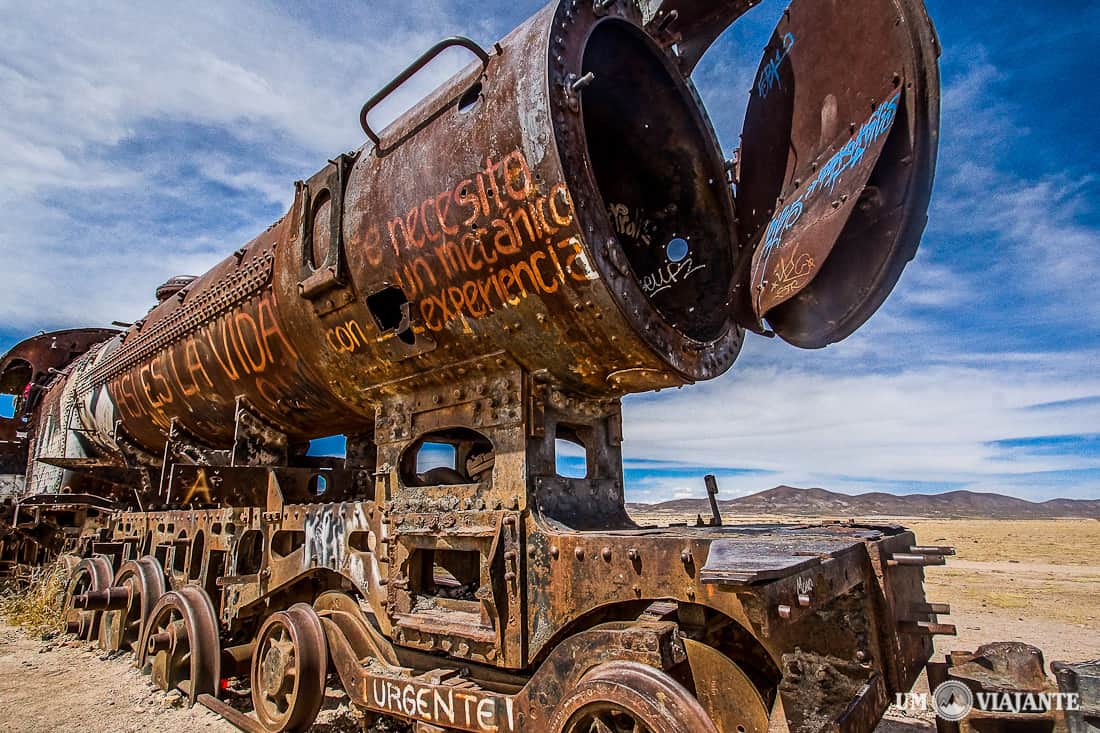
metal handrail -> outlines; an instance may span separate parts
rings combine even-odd
[[[380,138],[369,125],[368,116],[372,109],[431,61],[441,52],[452,47],[460,47],[465,48],[473,53],[482,61],[483,69],[488,66],[491,56],[481,46],[474,41],[465,37],[456,36],[442,40],[429,49],[364,104],[360,114],[360,121],[363,130],[376,147],[380,146]]]

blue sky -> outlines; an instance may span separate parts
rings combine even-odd
[[[962,488],[1043,499],[1058,496],[1100,498],[1100,302],[1096,292],[1100,215],[1097,155],[1100,139],[1088,87],[1100,33],[1100,4],[1079,2],[1005,3],[932,1],[928,4],[942,39],[944,100],[940,165],[929,225],[920,253],[883,309],[847,342],[808,353],[752,336],[731,373],[706,385],[626,399],[628,498],[648,501],[703,495],[702,474],[716,472],[726,498],[783,483],[848,491],[940,491]],[[539,7],[535,2],[205,3],[170,4],[18,3],[0,0],[0,100],[0,263],[0,350],[37,330],[133,320],[151,304],[153,287],[175,273],[200,273],[278,218],[291,201],[294,179],[307,177],[336,153],[362,145],[356,114],[362,102],[432,42],[457,32],[489,45]],[[735,148],[748,91],[764,45],[784,4],[767,0],[727,31],[698,67],[695,78],[726,150]],[[445,71],[441,66],[412,86],[394,105],[411,102]]]

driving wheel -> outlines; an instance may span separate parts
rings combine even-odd
[[[616,661],[598,665],[584,675],[574,689],[560,701],[551,717],[549,729],[557,733],[717,733],[715,726],[699,703],[689,691],[662,671],[637,662]]]
[[[125,608],[105,610],[100,621],[100,647],[108,651],[127,650],[137,651],[144,625],[157,602],[166,590],[164,574],[159,562],[149,555],[139,559],[125,562],[114,577],[114,587],[125,591]]]
[[[139,644],[139,668],[151,675],[153,683],[162,690],[180,689],[192,706],[200,694],[210,694],[216,696],[220,677],[220,645],[216,615],[209,597],[204,590],[196,586],[186,586],[163,594],[153,608],[143,630]]]
[[[316,611],[309,604],[299,603],[286,610],[274,613],[265,621],[258,634],[251,669],[251,690],[256,716],[265,729],[274,733],[285,731],[304,731],[312,725],[320,709],[324,694],[328,651],[324,630]]]
[[[98,611],[83,609],[76,606],[75,599],[90,592],[105,590],[110,587],[113,574],[111,563],[103,555],[80,560],[72,570],[64,601],[64,619],[66,632],[74,634],[82,640],[91,640],[97,637],[100,615]]]

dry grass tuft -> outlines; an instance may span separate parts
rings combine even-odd
[[[981,605],[1004,609],[1021,609],[1029,607],[1029,601],[1026,595],[1019,593],[991,592],[986,595],[986,600]]]
[[[30,578],[30,583],[24,588],[8,590],[0,599],[0,616],[10,625],[23,627],[28,633],[38,635],[63,631],[63,605],[65,593],[69,579],[69,570],[62,562],[34,570]]]

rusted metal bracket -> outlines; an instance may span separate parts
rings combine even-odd
[[[285,465],[287,461],[288,441],[287,435],[270,424],[254,409],[246,398],[238,396],[236,402],[236,422],[234,444],[230,459],[230,466],[270,466]]]
[[[330,165],[306,181],[296,183],[296,192],[299,215],[298,239],[300,251],[300,281],[298,287],[301,296],[312,302],[317,313],[324,315],[348,305],[354,298],[350,290],[343,289],[346,284],[346,258],[343,235],[344,197],[348,176],[359,154],[340,154]],[[326,241],[316,241],[318,237]]]
[[[927,669],[930,689],[934,692],[947,681],[960,686],[962,696],[969,690],[973,707],[963,718],[953,721],[937,718],[938,733],[1008,733],[1012,731],[1026,730],[1033,733],[1051,733],[1058,729],[1060,713],[1053,706],[1049,709],[984,709],[980,695],[1006,695],[1013,699],[1029,694],[1039,697],[1053,693],[1053,686],[1046,676],[1042,652],[1036,647],[1019,642],[994,642],[980,646],[975,652],[956,651],[946,655],[946,661],[930,662]]]
[[[1055,661],[1050,666],[1057,679],[1060,692],[1067,695],[1077,695],[1077,710],[1066,712],[1066,722],[1070,733],[1100,733],[1100,660],[1073,664]]]
[[[160,496],[168,502],[171,489],[171,468],[180,458],[191,464],[203,466],[223,466],[229,464],[230,452],[226,450],[216,450],[205,445],[196,436],[186,429],[178,419],[172,419],[165,444],[161,475]]]
[[[131,467],[137,467],[158,469],[162,466],[161,459],[146,450],[137,443],[124,427],[122,421],[116,420],[111,436],[127,463]]]

